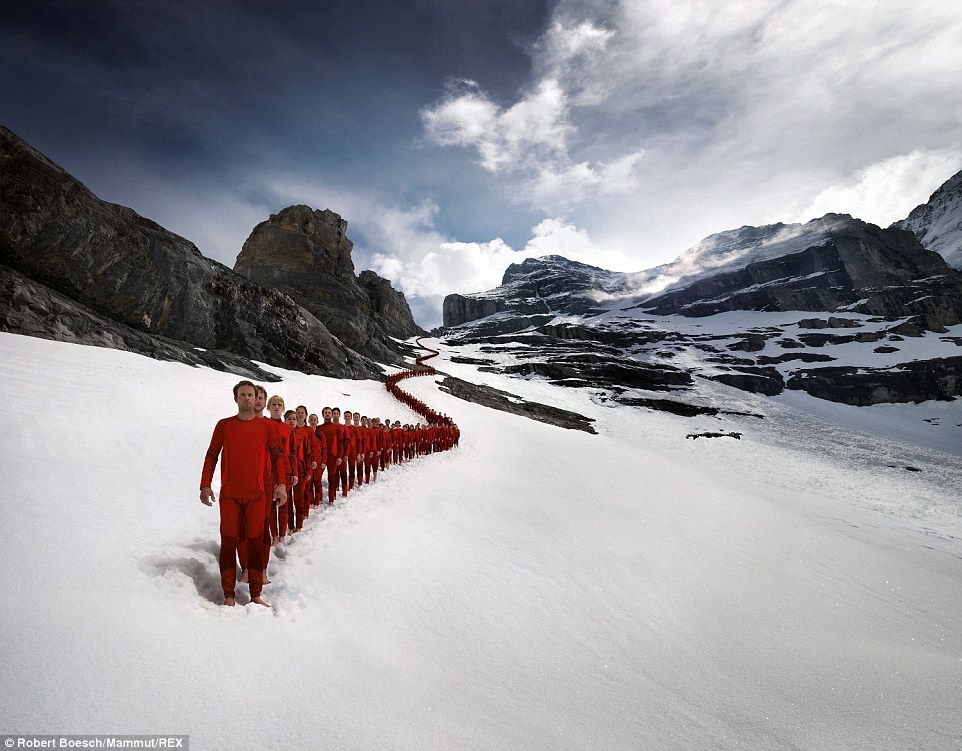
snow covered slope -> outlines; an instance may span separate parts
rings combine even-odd
[[[189,733],[193,749],[808,749],[951,748],[959,742],[958,698],[962,690],[961,402],[850,408],[791,391],[771,400],[705,381],[731,413],[690,418],[616,405],[588,389],[563,390],[540,380],[513,379],[452,359],[469,353],[497,359],[478,345],[441,349],[441,371],[594,417],[598,435],[567,431],[455,399],[424,377],[405,384],[415,395],[456,418],[464,433],[460,449],[392,469],[374,484],[319,515],[273,560],[266,595],[275,607],[221,608],[216,564],[217,514],[197,501],[201,461],[215,420],[233,412],[231,375],[121,352],[1,334],[0,373],[10,395],[0,476],[0,526],[4,539],[0,731],[26,733]],[[269,390],[313,409],[333,403],[403,420],[412,419],[376,382],[334,380],[273,369],[284,379]],[[708,431],[742,434],[742,438],[685,438]]]

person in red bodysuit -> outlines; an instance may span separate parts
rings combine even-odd
[[[347,496],[348,490],[347,457],[349,438],[344,425],[340,423],[341,417],[341,410],[337,407],[332,407],[332,422],[338,427],[338,437],[340,449],[337,475],[338,481],[342,491],[342,498]]]
[[[269,426],[255,416],[256,388],[250,381],[241,381],[232,389],[238,409],[237,415],[220,420],[215,426],[204,462],[200,484],[200,501],[209,507],[216,501],[211,485],[218,459],[224,454],[221,463],[220,520],[221,547],[219,556],[222,586],[226,605],[235,605],[236,554],[240,530],[240,517],[244,515],[250,568],[250,593],[252,602],[269,607],[261,595],[264,567],[263,530],[266,514],[264,506],[267,502],[264,481],[264,466],[268,456],[275,466],[278,477],[284,469],[281,447],[273,439]],[[284,489],[279,485],[271,489],[271,496],[281,498]]]
[[[369,461],[371,453],[371,437],[368,419],[365,415],[358,418],[359,428],[359,432],[362,437],[359,455],[359,465],[358,470],[361,475],[363,475],[365,484],[371,483]]]
[[[298,473],[304,462],[303,454],[298,452],[299,445],[295,433],[297,423],[295,410],[287,410],[284,414],[284,421],[291,429],[289,453],[292,476],[286,509],[286,525],[280,526],[281,542],[284,543],[288,542],[287,536],[294,531],[295,521],[295,510],[294,499],[297,487],[302,479]]]
[[[270,412],[272,421],[278,432],[282,451],[287,459],[286,471],[284,475],[285,497],[282,503],[278,504],[271,515],[270,522],[270,528],[274,544],[286,541],[286,536],[289,519],[289,505],[293,496],[292,489],[300,479],[293,473],[296,469],[296,462],[291,453],[293,449],[293,427],[283,419],[285,405],[283,398],[275,394],[268,401],[268,408]]]
[[[325,437],[318,431],[319,421],[317,414],[310,414],[308,420],[308,425],[311,431],[314,456],[316,467],[312,474],[310,488],[311,508],[317,508],[323,500],[322,477],[327,464],[328,454]]]
[[[323,424],[318,426],[318,433],[324,438],[327,448],[328,505],[333,505],[336,495],[338,480],[338,467],[342,461],[341,457],[340,426],[333,421],[333,411],[331,407],[324,407],[322,411]]]
[[[310,429],[307,425],[308,412],[306,407],[302,405],[296,408],[294,436],[295,446],[293,453],[298,459],[298,468],[296,472],[300,480],[294,488],[293,498],[295,515],[294,520],[294,530],[300,531],[309,513],[308,500],[305,495],[305,488],[311,481],[311,472],[316,465],[313,454],[313,444]]]
[[[276,516],[276,505],[272,496],[265,505],[266,514],[263,539],[264,562],[263,585],[271,584],[267,574],[267,569],[269,565],[271,542],[270,519]],[[273,421],[263,415],[267,400],[267,393],[265,388],[259,385],[255,385],[256,396],[255,403],[255,414],[257,418],[266,420],[272,434],[272,440],[280,445],[279,435]],[[246,537],[246,524],[242,515],[241,524],[244,531],[240,536],[238,543],[238,556],[242,572],[239,582],[244,583],[249,583],[249,576],[248,567],[249,561]],[[287,473],[283,474],[281,478],[275,478],[273,462],[266,461],[264,477],[265,488],[273,488],[276,484],[285,484]],[[284,465],[288,467],[287,455],[284,455]]]
[[[348,437],[346,455],[346,463],[348,479],[348,489],[353,490],[358,479],[357,474],[358,435],[353,420],[353,413],[347,409],[343,414],[345,432]]]

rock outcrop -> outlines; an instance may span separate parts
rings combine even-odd
[[[280,225],[273,230],[286,241],[275,246],[292,251],[269,267],[258,265],[261,274],[274,273],[266,287],[203,256],[193,244],[126,207],[99,200],[84,185],[5,128],[0,128],[0,259],[4,287],[11,292],[0,301],[0,326],[3,330],[75,342],[116,347],[195,364],[204,363],[265,379],[255,361],[310,373],[349,378],[382,377],[381,369],[367,355],[381,355],[380,360],[398,360],[401,348],[387,336],[407,337],[413,321],[402,295],[393,291],[389,282],[369,273],[361,284],[354,278],[350,242],[342,236],[347,224],[332,212],[320,212],[320,232],[333,241],[329,264],[310,273],[331,273],[330,298],[324,305],[297,290],[296,282],[305,276],[304,259],[315,251],[297,254],[289,239],[299,234]],[[328,322],[338,331],[350,333],[357,350],[332,334]],[[381,336],[375,345],[366,346],[363,337],[373,332]],[[282,290],[291,282],[300,300]]]
[[[948,180],[934,192],[927,202],[916,207],[907,218],[894,223],[891,227],[912,231],[926,248],[941,254],[950,265],[958,269],[962,269],[962,170]]]
[[[560,256],[549,255],[537,258],[529,258],[518,264],[511,264],[504,273],[501,286],[491,292],[472,295],[451,294],[445,297],[443,304],[443,326],[452,327],[501,313],[509,313],[511,318],[527,320],[527,325],[540,325],[558,313],[583,314],[601,313],[604,309],[595,298],[598,294],[611,294],[625,291],[628,276],[566,259]]]
[[[832,401],[859,406],[895,402],[922,402],[930,400],[951,400],[962,395],[962,356],[903,363],[890,368],[871,369],[848,367],[828,367],[797,372],[786,384],[786,388],[803,390],[813,396]]]
[[[390,282],[369,270],[356,277],[352,256],[353,243],[347,238],[347,222],[334,212],[299,205],[286,208],[256,226],[244,244],[234,266],[236,272],[255,283],[281,292],[289,296],[319,320],[345,345],[373,359],[386,362],[399,360],[399,348],[392,338],[405,339],[425,333],[417,325],[402,294],[393,289]]]
[[[579,430],[593,434],[598,433],[591,424],[594,420],[574,412],[542,403],[527,401],[513,394],[499,390],[489,386],[475,384],[447,375],[440,385],[440,389],[461,399],[506,412],[567,429]]]
[[[661,315],[674,314],[701,317],[734,310],[799,311],[847,311],[886,316],[915,316],[919,324],[928,330],[941,331],[962,321],[962,273],[950,267],[939,254],[925,249],[914,234],[901,229],[885,229],[853,219],[838,225],[828,241],[796,253],[750,263],[743,268],[715,274],[640,302],[637,306],[647,313]]]
[[[246,358],[220,350],[210,350],[193,346],[185,342],[143,332],[99,314],[82,304],[24,276],[0,263],[0,331],[72,343],[96,346],[133,352],[161,360],[174,361],[230,372],[262,382],[280,381],[278,376],[264,370]]]

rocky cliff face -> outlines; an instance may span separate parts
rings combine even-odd
[[[835,311],[840,309],[884,316],[914,316],[924,328],[940,332],[962,321],[962,274],[949,266],[940,255],[925,249],[914,234],[900,229],[883,229],[852,218],[836,227],[832,235],[819,244],[800,252],[750,263],[741,269],[708,275],[692,283],[645,300],[637,304],[645,311],[661,315],[676,314],[700,317],[733,310],[768,310]]]
[[[891,227],[912,231],[926,248],[941,254],[952,267],[962,270],[962,170],[948,180],[930,197],[929,201],[916,207],[907,218],[894,223]]]
[[[500,313],[506,313],[513,317],[524,317],[530,325],[548,321],[555,313],[587,314],[600,313],[605,309],[595,300],[598,294],[623,292],[628,283],[628,275],[612,272],[557,256],[551,255],[527,260],[509,266],[504,273],[501,286],[495,290],[474,295],[451,294],[445,297],[443,305],[443,323],[445,327],[456,326]]]
[[[418,327],[402,294],[393,289],[389,281],[368,270],[356,278],[352,257],[353,244],[346,236],[347,222],[330,210],[322,211],[299,205],[286,208],[255,227],[238,256],[234,269],[237,273],[258,284],[284,293],[308,310],[348,347],[380,361],[398,360],[398,347],[390,338],[406,339],[424,332]]]
[[[914,234],[901,228],[882,229],[845,215],[828,215],[803,225],[771,225],[760,228],[744,227],[708,237],[670,264],[636,274],[618,274],[554,257],[531,259],[508,268],[501,287],[476,295],[450,295],[445,301],[445,336],[450,346],[471,345],[473,353],[493,355],[479,369],[546,379],[555,385],[596,390],[599,399],[689,414],[706,414],[703,400],[718,398],[718,384],[772,397],[794,388],[820,398],[856,405],[948,399],[962,395],[959,349],[962,345],[962,275],[938,254],[925,249]],[[685,400],[652,398],[650,392],[673,392]],[[943,221],[958,220],[962,204]],[[663,289],[654,295],[643,292],[657,284]]]
[[[19,290],[16,301],[5,297],[0,306],[0,328],[15,332],[30,319],[27,333],[100,345],[109,340],[136,351],[193,362],[193,347],[225,354],[218,360],[226,368],[250,373],[258,371],[255,360],[306,372],[342,377],[378,377],[381,370],[336,339],[317,317],[280,291],[267,289],[202,256],[195,245],[125,207],[99,200],[82,184],[4,127],[0,132],[0,201],[0,263],[7,267],[5,282]],[[37,316],[48,300],[56,299],[60,316],[44,320]],[[98,332],[97,320],[115,325],[120,333]],[[69,301],[76,303],[77,312],[71,314]]]

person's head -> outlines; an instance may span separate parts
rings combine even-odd
[[[311,428],[316,428],[319,423],[319,419],[317,414],[312,413],[308,417],[308,423]]]
[[[334,422],[339,422],[341,415],[341,410],[337,407],[332,407],[332,418]]]
[[[267,402],[267,407],[273,420],[279,420],[281,419],[285,409],[285,403],[282,397],[278,395],[272,395]]]
[[[250,389],[251,393],[253,393],[256,399],[256,386],[251,381],[247,380],[242,380],[236,384],[233,388],[233,395],[236,403],[238,396],[241,389],[246,387]]]
[[[296,411],[292,410],[288,410],[284,416],[285,422],[289,425],[296,426],[297,422],[297,416]]]
[[[331,407],[323,407],[321,415],[324,422],[331,422],[333,413]]]
[[[302,426],[306,425],[307,415],[308,417],[308,411],[305,405],[299,405],[296,409],[295,413],[297,420],[297,425]]]
[[[255,410],[258,414],[262,414],[266,406],[267,398],[267,393],[265,388],[259,385],[255,385],[256,396],[255,401]]]
[[[347,425],[353,425],[353,413],[350,411],[346,411],[343,413],[344,423]]]
[[[249,381],[242,381],[235,385],[233,389],[234,399],[240,412],[253,413],[255,409],[256,393],[255,385]]]

